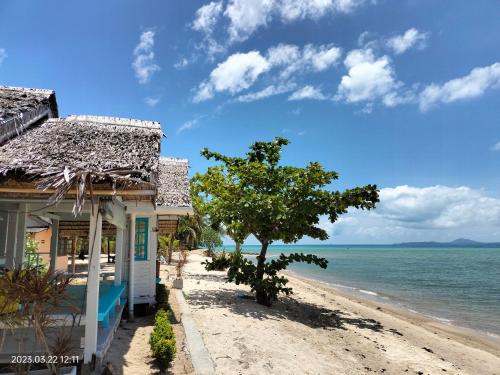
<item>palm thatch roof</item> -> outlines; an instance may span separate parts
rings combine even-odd
[[[160,157],[159,162],[158,187],[158,193],[156,202],[159,206],[182,207],[191,207],[190,188],[188,177],[188,160],[164,157]]]
[[[124,188],[133,185],[143,188],[155,188],[158,180],[158,161],[161,139],[163,135],[159,122],[153,122],[109,117],[87,116],[70,116],[63,119],[50,119],[38,126],[10,140],[0,147],[0,179],[15,178],[15,180],[35,180],[38,189],[56,189],[53,200],[59,200],[72,187],[77,189],[76,208],[80,210],[84,202],[87,189],[92,193],[92,183],[109,183],[115,189]]]
[[[0,144],[21,133],[28,128],[51,117],[57,117],[58,113],[55,92],[50,90],[34,89],[30,89],[14,87],[0,86]]]

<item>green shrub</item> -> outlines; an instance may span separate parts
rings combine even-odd
[[[170,307],[168,301],[169,295],[169,291],[164,284],[156,284],[156,297],[157,309],[162,309],[166,311],[170,310]]]
[[[150,345],[153,355],[157,362],[161,370],[165,370],[174,359],[176,351],[176,343],[172,326],[169,319],[169,313],[163,309],[159,309],[156,314],[155,317],[154,327],[150,337]]]
[[[225,270],[231,266],[232,260],[232,256],[227,254],[224,250],[222,253],[218,254],[216,253],[212,255],[210,263],[207,259],[205,262],[201,263],[204,264],[207,271],[221,271]]]
[[[167,369],[175,357],[176,351],[176,344],[175,339],[162,339],[158,341],[153,349],[153,355],[155,359],[156,359],[161,370]]]

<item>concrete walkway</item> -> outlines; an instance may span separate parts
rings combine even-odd
[[[176,297],[181,313],[181,319],[185,332],[186,344],[191,356],[192,364],[196,373],[200,375],[211,375],[216,373],[214,363],[205,345],[202,337],[191,314],[190,309],[181,290],[175,289]]]

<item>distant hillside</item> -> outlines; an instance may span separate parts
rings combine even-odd
[[[472,247],[489,248],[493,248],[500,247],[500,243],[485,243],[463,238],[462,238],[449,242],[437,242],[433,241],[421,242],[407,242],[395,244],[392,246],[403,247]]]

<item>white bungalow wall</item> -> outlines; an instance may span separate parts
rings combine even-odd
[[[135,288],[134,292],[135,300],[135,304],[144,303],[153,303],[155,299],[156,269],[157,237],[156,229],[157,225],[156,215],[145,216],[141,215],[137,215],[137,218],[145,217],[149,218],[148,235],[148,249],[147,260],[135,260],[135,271],[134,284]]]
[[[155,303],[156,283],[156,265],[157,243],[157,219],[156,215],[142,215],[140,213],[136,214],[137,218],[149,218],[148,235],[148,253],[147,260],[135,260],[134,275],[134,304],[151,303]],[[122,274],[124,281],[129,282],[130,278],[129,271],[129,262],[130,234],[129,220],[127,220],[127,226],[124,232],[124,246],[125,250],[123,253],[124,258]]]

